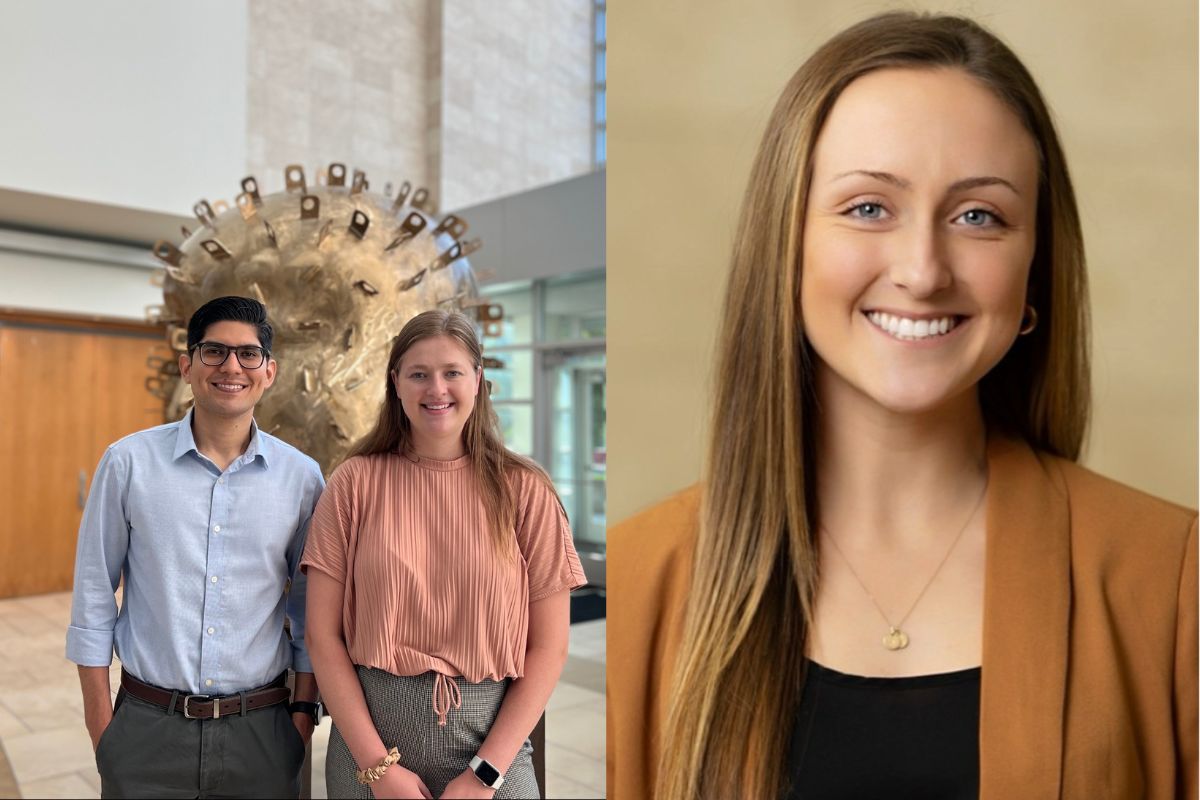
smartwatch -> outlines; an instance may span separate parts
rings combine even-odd
[[[478,780],[486,787],[494,790],[500,788],[504,781],[503,775],[492,764],[476,755],[470,760],[470,767]]]
[[[304,713],[310,715],[313,719],[314,725],[319,725],[321,720],[325,717],[323,704],[319,702],[297,701],[289,704],[288,709],[289,713]]]

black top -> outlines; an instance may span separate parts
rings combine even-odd
[[[979,709],[981,669],[977,667],[951,673],[899,678],[862,677],[843,674],[809,661],[788,757],[786,797],[790,800],[862,800],[876,798],[927,800],[975,800],[979,791]]]

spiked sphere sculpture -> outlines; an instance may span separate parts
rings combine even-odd
[[[474,276],[465,256],[479,247],[479,241],[462,241],[467,224],[452,214],[438,221],[426,190],[403,184],[394,198],[367,191],[366,175],[357,171],[347,186],[345,166],[337,162],[322,171],[318,185],[309,186],[300,165],[285,168],[286,191],[261,197],[254,177],[245,178],[234,209],[200,200],[194,210],[203,227],[193,233],[184,228],[184,241],[178,248],[163,240],[155,243],[154,253],[163,263],[164,306],[148,309],[150,318],[166,323],[168,342],[177,355],[186,351],[186,321],[201,304],[222,295],[250,296],[264,303],[276,332],[272,352],[279,365],[275,386],[265,394],[256,411],[258,425],[311,455],[328,473],[375,422],[386,386],[386,364],[393,339],[407,320],[426,309],[454,307],[474,314],[487,334],[497,333],[502,310],[478,299]],[[190,387],[180,380],[176,360],[152,360],[156,374],[147,380],[147,389],[165,401],[167,420],[180,419],[192,403]]]

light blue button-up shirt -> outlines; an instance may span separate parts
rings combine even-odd
[[[301,673],[313,671],[304,643],[306,581],[299,567],[311,515],[325,483],[316,461],[253,425],[249,448],[223,471],[196,449],[189,413],[183,420],[138,432],[110,445],[97,467],[79,531],[71,619],[66,646],[66,657],[81,666],[108,666],[115,650],[124,667],[141,680],[165,688],[211,695],[226,695],[262,686],[290,667]],[[114,595],[123,574],[123,601],[119,610]],[[293,638],[289,642],[283,626],[286,611]]]

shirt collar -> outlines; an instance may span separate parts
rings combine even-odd
[[[262,460],[264,466],[269,466],[269,456],[272,451],[272,442],[265,434],[261,434],[257,423],[252,418],[251,425],[251,436],[249,444],[244,454],[243,458],[248,462],[257,458]]]
[[[175,449],[173,455],[173,460],[177,460],[182,456],[190,452],[194,451],[198,453],[191,425],[193,412],[190,408],[185,417],[176,424],[177,430],[177,435]]]
[[[260,457],[265,467],[269,465],[269,456],[273,443],[266,437],[260,434],[256,421],[252,420],[251,425],[251,436],[249,444],[246,450],[239,460],[248,463]],[[195,442],[192,426],[194,409],[189,409],[184,418],[177,423],[177,435],[173,458],[175,460],[190,452],[199,452]]]

